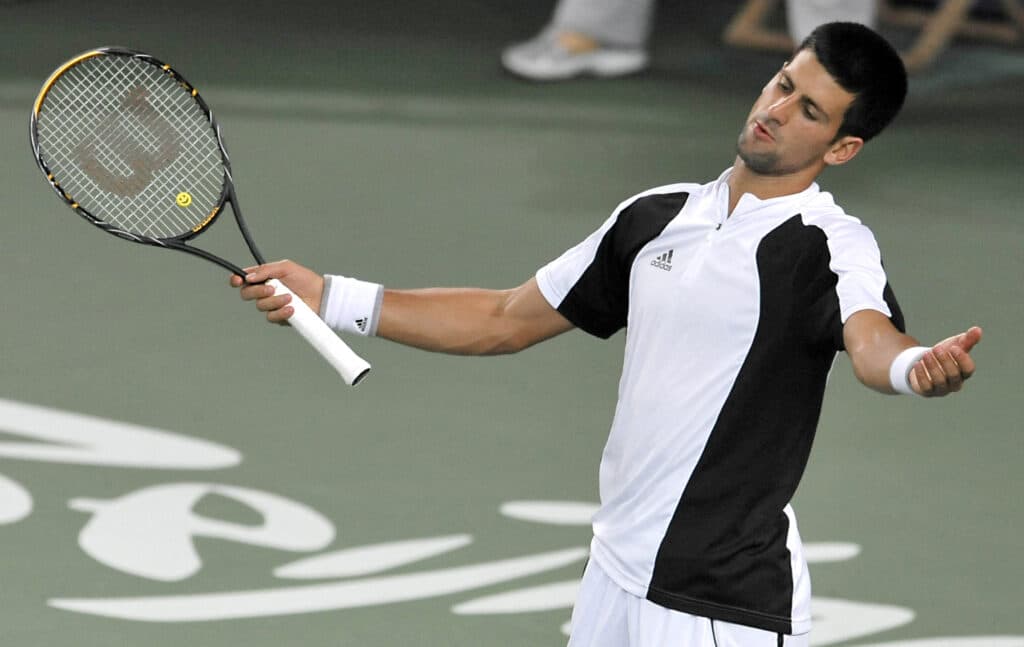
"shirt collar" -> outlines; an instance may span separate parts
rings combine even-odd
[[[806,203],[821,193],[820,187],[816,182],[812,182],[807,188],[800,192],[763,200],[750,193],[744,193],[740,198],[733,212],[732,216],[742,215],[769,209],[775,209],[782,208],[791,215],[799,212],[800,206]],[[728,180],[734,168],[729,166],[718,178],[713,184],[712,191],[716,197],[724,199],[727,205],[729,194]]]

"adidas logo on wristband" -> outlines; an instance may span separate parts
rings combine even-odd
[[[382,285],[336,275],[325,275],[323,295],[321,301],[322,318],[333,329],[340,332],[348,332],[366,336],[374,334],[376,318],[382,303],[383,289]]]

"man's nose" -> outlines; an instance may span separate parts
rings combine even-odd
[[[780,98],[768,106],[767,112],[771,116],[776,119],[781,123],[784,123],[788,117],[790,111],[790,107],[793,105],[792,96],[788,95]]]

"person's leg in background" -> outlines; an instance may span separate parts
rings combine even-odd
[[[877,0],[786,0],[786,11],[788,31],[795,47],[815,28],[821,24],[836,21],[855,22],[874,27],[877,14]]]
[[[638,72],[646,68],[649,60],[646,47],[651,30],[655,0],[560,0],[555,8],[551,22],[533,39],[507,48],[502,54],[502,64],[509,72],[528,79],[540,81],[563,80],[583,75],[603,77],[617,77]]]
[[[780,10],[780,0],[747,0],[741,4],[724,30],[723,38],[727,45],[791,53],[813,29],[822,24],[835,21],[855,22],[874,27],[877,19],[877,0],[785,0],[786,31],[769,27],[768,21]]]

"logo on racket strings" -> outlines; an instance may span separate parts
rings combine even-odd
[[[180,207],[185,208],[189,207],[192,203],[192,195],[187,192],[179,192],[176,197],[176,204]]]
[[[148,101],[149,91],[140,85],[133,88],[110,114],[106,116],[93,133],[78,144],[74,151],[75,159],[84,171],[100,188],[114,194],[128,198],[137,196],[152,182],[156,173],[172,164],[182,151],[182,143],[172,124]],[[180,193],[177,203],[182,206]],[[122,171],[126,167],[129,172]]]

